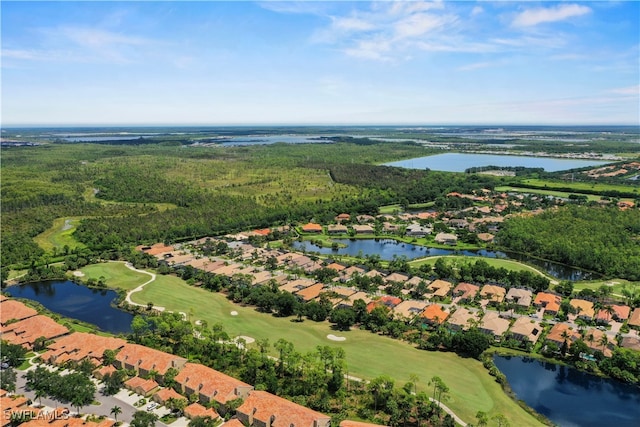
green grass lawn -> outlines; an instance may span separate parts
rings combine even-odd
[[[114,288],[118,288],[126,290],[131,290],[151,279],[149,275],[133,271],[126,267],[124,262],[107,262],[105,263],[93,264],[84,267],[80,270],[86,275],[82,278],[85,280],[91,278],[98,279],[104,276],[107,286]]]
[[[550,189],[559,188],[569,188],[596,193],[600,193],[604,191],[635,192],[636,193],[640,192],[639,187],[632,185],[594,183],[578,182],[571,182],[537,179],[526,179],[521,182],[527,184],[542,187],[546,187]]]
[[[73,217],[71,218],[58,218],[54,220],[52,227],[40,234],[34,237],[34,241],[43,249],[47,252],[52,252],[54,247],[61,249],[66,245],[71,249],[78,248],[84,248],[85,245],[77,241],[72,235],[76,228],[76,225],[80,222],[80,217]]]
[[[385,374],[395,378],[399,386],[409,380],[411,374],[416,374],[420,379],[418,387],[428,391],[427,381],[436,374],[451,388],[450,398],[446,403],[465,421],[472,422],[478,409],[492,414],[501,413],[507,416],[512,425],[525,426],[542,425],[511,400],[477,360],[460,358],[456,354],[421,351],[406,343],[386,337],[376,335],[366,331],[354,330],[347,332],[337,332],[331,329],[328,322],[317,323],[307,320],[301,323],[292,322],[290,318],[277,318],[271,315],[257,312],[253,307],[244,307],[230,302],[223,295],[187,285],[184,281],[174,276],[158,276],[157,280],[145,286],[144,290],[131,296],[133,301],[142,304],[152,303],[174,311],[186,312],[191,320],[204,320],[210,325],[220,322],[231,336],[245,335],[258,339],[267,338],[273,344],[281,337],[291,341],[299,351],[308,351],[319,345],[329,345],[344,348],[346,355],[349,375],[369,379]],[[331,333],[347,337],[345,342],[334,342],[325,337]],[[231,311],[236,311],[239,315],[231,316]]]

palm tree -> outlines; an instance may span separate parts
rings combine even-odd
[[[606,334],[604,333],[603,333],[598,342],[599,345],[602,346],[602,351],[604,352],[608,344],[608,338]]]
[[[114,415],[114,418],[117,423],[117,416],[122,413],[122,408],[118,406],[111,407],[110,414]]]
[[[41,400],[43,396],[44,398],[47,394],[45,390],[41,388],[39,388],[35,390],[35,398],[38,399],[39,403],[39,404],[42,408],[42,404]]]

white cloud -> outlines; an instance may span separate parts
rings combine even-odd
[[[473,16],[475,16],[483,13],[484,11],[484,9],[480,6],[476,6],[472,9],[471,14]]]
[[[397,37],[402,39],[421,36],[434,30],[441,28],[446,24],[455,21],[454,17],[439,16],[423,13],[416,13],[418,14],[413,14],[394,23],[394,30]]]
[[[564,4],[553,7],[543,8],[529,9],[517,14],[512,23],[512,27],[531,27],[542,23],[562,21],[570,18],[584,15],[589,13],[592,11],[590,7],[574,4]]]
[[[609,93],[628,96],[636,96],[636,97],[640,96],[640,85],[634,85],[636,86],[631,86],[619,88],[615,88],[610,90]]]
[[[151,40],[98,29],[83,27],[64,27],[59,29],[60,33],[73,42],[79,45],[93,47],[99,47],[101,48],[120,45],[129,46],[140,46],[150,44]]]
[[[496,62],[478,62],[476,63],[468,64],[457,68],[458,71],[471,71],[479,69],[487,68],[496,66],[499,64]]]
[[[366,31],[371,30],[375,28],[374,24],[365,20],[355,17],[349,17],[343,18],[337,17],[339,18],[333,18],[333,22],[332,26],[335,29],[346,31]]]

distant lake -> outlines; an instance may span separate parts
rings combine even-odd
[[[438,171],[457,172],[463,172],[468,168],[494,165],[495,166],[521,166],[529,168],[542,168],[548,172],[552,172],[565,170],[600,165],[612,162],[606,161],[571,159],[561,159],[557,158],[502,155],[476,154],[456,153],[445,153],[436,155],[423,157],[388,163],[384,165],[414,169],[429,169]]]
[[[392,260],[394,256],[398,257],[404,256],[408,259],[412,259],[424,257],[455,255],[468,256],[479,256],[493,258],[502,258],[513,259],[533,265],[561,280],[587,280],[597,278],[592,273],[576,268],[523,255],[498,251],[480,250],[467,250],[432,248],[400,242],[393,239],[332,239],[333,241],[346,246],[335,250],[329,247],[316,246],[309,241],[293,241],[293,247],[297,250],[302,250],[310,252],[315,252],[325,255],[347,255],[354,256],[379,255],[381,260]]]
[[[506,377],[514,393],[529,406],[561,427],[600,427],[604,426],[627,427],[637,427],[640,423],[640,388],[610,379],[605,379],[579,371],[573,368],[524,357],[511,357],[497,356],[493,358],[497,367]]]
[[[300,143],[330,143],[331,141],[316,135],[275,135],[277,136],[269,135],[262,136],[254,135],[248,136],[237,136],[221,138],[219,143],[225,146],[254,145],[261,145],[279,143],[297,144]]]
[[[117,294],[114,290],[100,289],[94,289],[68,281],[47,281],[30,283],[22,285],[6,287],[5,292],[14,297],[29,299],[39,303],[49,310],[67,317],[79,320],[96,325],[102,330],[116,334],[121,333],[127,333],[131,331],[132,314],[111,306],[111,302],[116,299]]]

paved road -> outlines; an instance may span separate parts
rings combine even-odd
[[[95,396],[96,403],[79,409],[81,413],[89,413],[97,415],[103,415],[112,418],[114,418],[110,412],[113,407],[118,406],[122,409],[122,413],[118,415],[118,421],[122,421],[128,424],[132,419],[134,413],[139,410],[144,408],[136,408],[131,404],[142,397],[138,395],[129,396],[130,391],[123,389],[115,396],[105,396],[100,393],[100,386]],[[51,410],[57,407],[68,407],[73,415],[76,409],[68,403],[63,403],[49,398],[35,399],[35,392],[26,390],[26,379],[22,377],[27,371],[17,371],[16,394],[22,394],[30,398],[36,404],[42,403],[47,409]],[[169,412],[167,408],[161,407],[153,411],[156,415],[161,416]],[[181,419],[171,424],[172,427],[177,427],[186,426],[186,422],[178,423]],[[159,421],[155,424],[160,427],[169,427],[165,424]],[[35,369],[34,365],[29,369]]]

